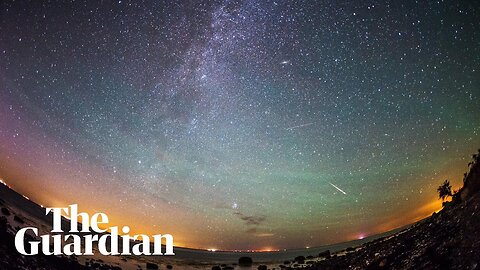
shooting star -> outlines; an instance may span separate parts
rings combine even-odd
[[[345,192],[341,189],[335,185],[329,182],[328,181],[329,184],[339,191],[345,195],[348,193]]]
[[[300,125],[289,127],[285,129],[287,130],[291,130],[303,127],[309,126],[314,124],[314,122],[310,122],[312,123],[308,123]]]

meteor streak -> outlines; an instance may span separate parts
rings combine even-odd
[[[286,130],[292,130],[298,128],[309,126],[315,123],[313,122],[309,123],[304,124],[291,127],[286,128]]]
[[[342,193],[346,195],[348,193],[345,192],[341,189],[335,185],[329,182],[328,181],[329,184]]]

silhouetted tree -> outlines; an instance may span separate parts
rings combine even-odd
[[[439,194],[439,199],[445,200],[448,196],[453,196],[452,192],[452,188],[450,184],[449,180],[445,180],[443,184],[439,186],[437,190]]]

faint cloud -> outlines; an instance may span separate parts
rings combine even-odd
[[[269,237],[274,235],[273,233],[269,233],[262,231],[259,227],[264,224],[266,220],[266,216],[262,215],[246,215],[238,211],[233,213],[235,214],[234,215],[241,219],[248,228],[247,228],[245,232],[249,234],[251,234],[257,237]]]
[[[245,222],[245,225],[250,226],[258,226],[262,224],[266,219],[267,218],[263,215],[254,216],[256,215],[251,216],[247,215],[246,215],[240,212],[235,212],[234,214],[240,218],[241,220]]]

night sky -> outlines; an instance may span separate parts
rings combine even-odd
[[[175,1],[146,3],[122,1],[59,1],[1,1],[0,9],[0,177],[17,191],[46,206],[62,206],[78,202],[81,210],[106,212],[114,224],[131,226],[134,233],[172,233],[177,245],[199,248],[232,249],[277,249],[314,246],[359,238],[407,224],[429,215],[440,207],[435,188],[447,178],[458,188],[470,157],[480,145],[480,1],[474,1],[372,1]]]

